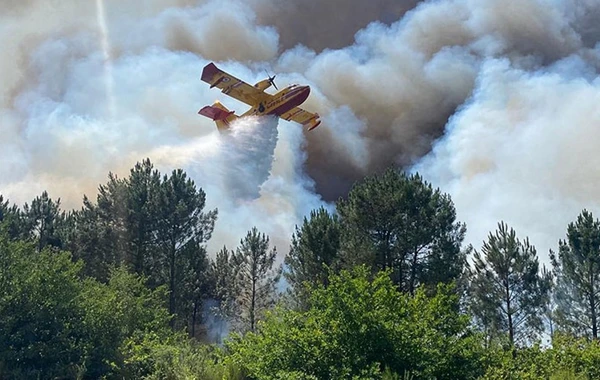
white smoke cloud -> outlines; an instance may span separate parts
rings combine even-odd
[[[574,70],[579,70],[582,61],[569,59],[547,70],[528,72],[515,68],[506,60],[490,60],[483,66],[473,97],[463,109],[454,116],[447,127],[447,135],[415,169],[450,193],[456,205],[458,216],[468,224],[468,239],[478,248],[489,232],[496,230],[498,221],[503,220],[513,227],[521,237],[529,236],[532,243],[536,245],[542,261],[547,262],[548,249],[557,249],[558,239],[565,236],[567,224],[573,221],[584,207],[599,214],[600,158],[597,153],[597,143],[600,139],[600,112],[597,105],[600,100],[600,80],[573,77]]]
[[[468,223],[469,240],[477,246],[500,219],[508,222],[544,251],[564,235],[565,226],[584,207],[596,209],[594,144],[597,125],[594,108],[600,59],[596,46],[600,33],[594,15],[600,14],[600,3],[587,0],[442,0],[422,2],[405,14],[416,1],[379,1],[356,17],[341,17],[327,24],[317,22],[326,14],[334,14],[339,1],[328,2],[321,13],[297,0],[286,6],[272,1],[154,0],[143,4],[128,0],[103,0],[106,28],[101,28],[96,3],[71,0],[45,2],[0,3],[0,40],[5,58],[0,59],[0,128],[0,191],[16,203],[27,202],[46,188],[53,197],[61,197],[66,207],[79,207],[82,194],[92,195],[110,170],[124,176],[134,163],[148,156],[167,172],[174,165],[184,167],[207,192],[209,202],[222,210],[213,244],[236,245],[243,232],[256,224],[282,246],[303,214],[322,204],[319,194],[330,200],[344,194],[356,180],[392,164],[405,167],[414,164],[431,181],[453,196],[460,218]],[[293,82],[311,84],[312,93],[305,107],[323,115],[322,127],[304,136],[297,125],[283,122],[277,127],[249,120],[245,132],[226,141],[216,134],[213,122],[196,114],[197,109],[219,98],[230,108],[241,113],[246,106],[224,97],[198,80],[201,68],[212,59],[229,72],[252,83],[264,78],[264,68],[277,73],[280,87]],[[323,40],[337,46],[367,21],[377,21],[358,31],[351,46],[320,51]],[[315,23],[314,34],[291,19]],[[426,159],[418,163],[439,137],[443,137]],[[288,50],[295,36],[310,47],[299,45]],[[321,37],[328,29],[350,31]]]
[[[285,131],[278,134],[277,121],[248,119],[236,123],[231,134],[219,135],[212,121],[197,115],[198,108],[212,103],[220,94],[199,80],[202,67],[214,58],[249,60],[270,58],[277,50],[277,34],[270,28],[253,25],[251,12],[241,4],[226,9],[222,2],[208,2],[189,8],[173,8],[174,1],[155,2],[156,8],[143,16],[126,2],[118,7],[124,13],[117,15],[116,2],[106,1],[106,33],[100,31],[94,5],[82,6],[69,2],[60,5],[56,12],[77,11],[90,23],[87,27],[70,25],[60,27],[51,17],[37,29],[43,36],[25,53],[16,42],[12,48],[23,53],[23,66],[6,64],[8,71],[0,75],[24,74],[12,91],[6,91],[4,106],[0,109],[3,137],[0,142],[0,192],[13,202],[24,204],[46,189],[55,198],[61,197],[64,208],[79,208],[84,194],[93,197],[99,184],[105,183],[109,170],[124,177],[135,163],[148,156],[164,174],[177,167],[183,168],[207,194],[207,208],[219,208],[219,218],[208,250],[212,253],[224,245],[234,248],[253,225],[269,235],[281,252],[285,253],[295,224],[301,222],[303,216],[322,203],[311,181],[302,172],[305,156],[301,149],[305,141],[298,125],[284,125]],[[219,65],[250,82],[261,80],[263,75],[235,62]],[[229,22],[234,29],[210,36],[221,28],[214,27],[219,20]],[[200,42],[196,50],[177,51],[173,45]],[[224,103],[238,111],[245,111],[244,105],[225,97]],[[30,4],[34,16],[48,6]],[[106,49],[110,49],[110,72],[106,71]],[[110,110],[110,102],[114,101],[114,111]],[[24,29],[35,27],[25,23]]]

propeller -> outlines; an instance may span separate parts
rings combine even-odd
[[[269,75],[267,71],[265,70],[266,73],[269,81],[272,86],[277,90],[278,90],[278,88],[275,83],[274,81],[276,77],[276,75],[270,76]]]

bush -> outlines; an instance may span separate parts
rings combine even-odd
[[[245,368],[252,377],[258,379],[276,379],[285,378],[314,379],[381,378],[383,369],[387,366],[392,373],[412,375],[414,379],[425,378],[450,379],[474,379],[482,375],[482,357],[481,340],[468,329],[468,318],[457,312],[457,297],[448,287],[440,286],[435,296],[429,299],[422,290],[413,297],[399,292],[390,279],[388,273],[381,273],[371,282],[368,269],[359,267],[350,272],[345,271],[330,278],[329,286],[316,289],[311,296],[309,309],[305,312],[277,309],[260,325],[258,332],[235,337],[227,345],[230,355],[227,359]]]
[[[497,359],[494,364],[490,365],[484,378],[488,380],[513,379],[557,379],[583,380],[600,378],[600,346],[597,341],[584,338],[577,338],[569,336],[557,335],[553,340],[552,348],[544,348],[538,345],[517,349],[513,351],[497,352]]]
[[[73,261],[69,253],[45,249],[38,253],[33,245],[23,242],[10,242],[0,236],[0,378],[94,378],[115,376],[126,373],[127,354],[121,351],[128,340],[148,334],[164,340],[171,334],[168,324],[169,316],[163,305],[165,294],[163,288],[153,291],[146,288],[142,279],[121,269],[114,269],[108,284],[102,284],[94,280],[81,278],[82,263]]]

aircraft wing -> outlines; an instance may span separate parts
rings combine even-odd
[[[202,73],[201,80],[209,83],[211,88],[216,87],[222,90],[223,93],[247,104],[251,106],[255,106],[261,102],[266,100],[272,96],[243,81],[221,70],[213,63],[210,63],[205,66]]]
[[[289,111],[279,116],[283,119],[289,121],[291,120],[301,124],[306,127],[308,127],[309,131],[317,127],[321,122],[317,113],[311,113],[298,107],[294,107]]]

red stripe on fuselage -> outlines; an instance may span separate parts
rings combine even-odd
[[[287,101],[281,105],[269,112],[270,115],[275,115],[279,116],[287,112],[293,108],[301,104],[308,98],[310,91],[310,86],[304,86],[300,88],[293,90],[289,92],[296,92],[296,94],[291,95]],[[282,96],[285,97],[291,93],[288,93]]]

